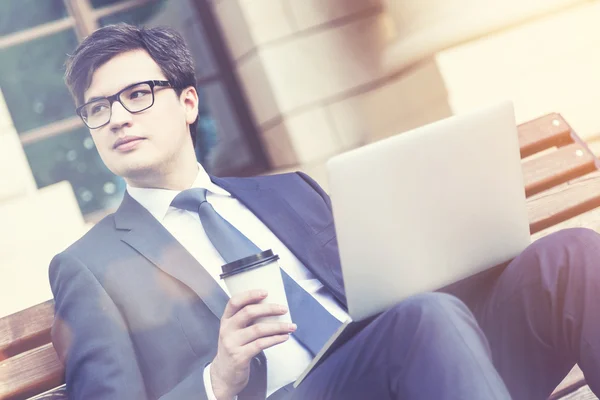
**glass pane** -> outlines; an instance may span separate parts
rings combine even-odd
[[[223,85],[219,80],[208,84],[199,89],[199,122],[196,147],[197,158],[210,173],[218,176],[233,175],[245,170],[253,168],[256,161],[247,141],[248,137],[242,128],[229,100]]]
[[[104,17],[99,20],[100,25],[103,26],[123,22],[135,25],[141,25],[147,22],[165,6],[166,0],[155,0],[138,7]]]
[[[193,56],[196,69],[196,74],[198,79],[204,79],[216,76],[219,72],[219,70],[209,42],[210,39],[201,21],[198,17],[198,11],[195,4],[191,4],[196,0],[178,0],[176,1],[169,1],[166,7],[164,7],[151,18],[145,25],[149,27],[162,26],[168,26],[178,31],[183,37]]]
[[[2,0],[0,3],[0,35],[4,35],[36,26],[48,22],[66,17],[68,13],[63,0]]]
[[[103,209],[117,207],[125,189],[125,184],[122,179],[115,176],[106,168],[101,160],[87,129],[79,127],[79,129],[24,146],[24,149],[38,186],[41,188],[67,179],[72,185],[82,212],[85,214]]]
[[[4,49],[0,58],[0,85],[15,126],[19,133],[40,127],[46,124],[74,116],[74,103],[64,83],[63,77],[66,54],[72,52],[76,47],[78,43],[74,30],[67,30]]]
[[[196,144],[195,148],[198,161],[206,168],[209,173],[213,173],[212,168],[212,158],[213,152],[218,142],[217,124],[210,112],[209,106],[204,88],[200,87],[198,89],[199,103],[198,107],[199,111],[198,120],[198,125],[196,133]]]
[[[191,5],[189,1],[181,1],[176,3],[169,3],[168,7],[153,20],[153,25],[166,25],[174,28],[181,33],[194,58],[196,70],[196,75],[198,79],[204,79],[218,75],[220,71],[218,67],[209,42],[209,37],[202,23],[196,18],[189,18],[190,15],[195,15],[196,11],[195,6]],[[177,7],[173,6],[177,3]]]

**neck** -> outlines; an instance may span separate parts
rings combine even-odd
[[[144,188],[153,188],[182,191],[190,188],[198,175],[199,168],[195,157],[187,157],[179,162],[174,162],[158,170],[145,171],[137,176],[133,176],[124,178],[127,184],[133,187]]]

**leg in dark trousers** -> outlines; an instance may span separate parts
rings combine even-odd
[[[569,229],[550,235],[535,242],[505,268],[501,274],[489,285],[466,281],[461,284],[462,288],[450,291],[465,301],[473,312],[489,342],[495,366],[515,400],[527,400],[546,399],[576,363],[580,366],[592,391],[600,397],[600,235],[588,229]],[[473,296],[473,289],[478,289],[477,295]]]
[[[458,299],[447,294],[431,293],[411,297],[382,314],[359,333],[335,352],[313,371],[299,387],[289,395],[291,399],[331,400],[338,399],[350,400],[367,399],[510,399],[508,391],[493,366],[487,342],[469,309]]]

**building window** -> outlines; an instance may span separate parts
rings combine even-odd
[[[67,29],[54,33],[38,37],[28,41],[20,43],[3,50],[0,60],[0,85],[15,127],[21,135],[56,122],[61,121],[73,116],[74,103],[63,81],[65,54],[71,51],[78,42],[76,32],[72,29]]]
[[[4,0],[0,7],[0,35],[5,35],[25,30],[46,23],[66,18],[68,17],[68,12],[63,0],[46,0],[41,2],[38,0]]]
[[[243,97],[223,48],[223,42],[206,0],[2,0],[0,4],[0,86],[15,127],[20,137],[38,186],[43,187],[66,179],[72,184],[81,210],[88,220],[93,220],[113,210],[118,204],[125,189],[124,182],[107,170],[101,161],[87,130],[74,113],[74,104],[63,81],[65,56],[76,48],[79,41],[98,27],[120,22],[149,26],[166,25],[175,28],[184,36],[195,58],[200,99],[196,154],[209,173],[216,175],[249,175],[264,171],[267,167],[266,159],[258,142],[256,129],[247,107],[238,100]]]

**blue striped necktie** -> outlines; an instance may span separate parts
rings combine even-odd
[[[209,239],[226,263],[232,262],[262,252],[259,248],[237,229],[226,220],[220,216],[206,200],[206,189],[196,188],[180,192],[170,205],[174,207],[198,213],[202,225]],[[294,336],[315,356],[342,323],[329,313],[325,308],[282,269],[281,271],[291,316],[298,327]]]

